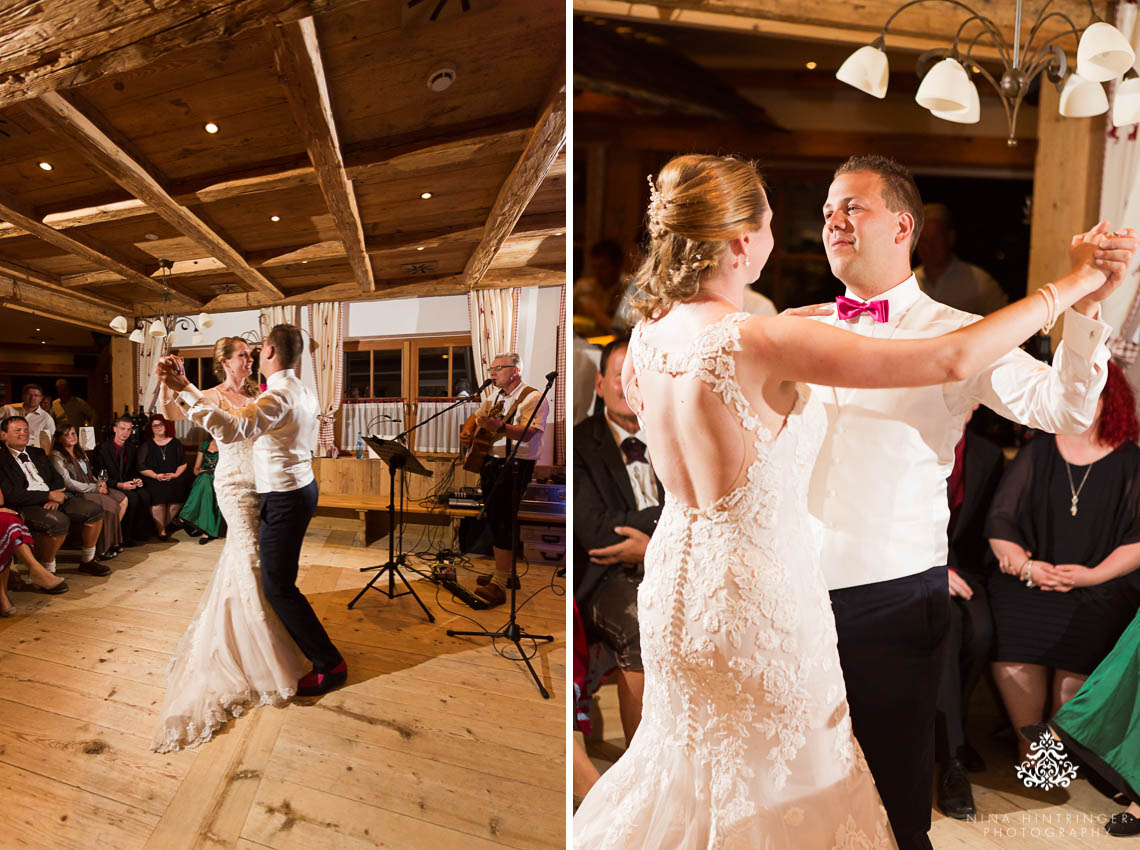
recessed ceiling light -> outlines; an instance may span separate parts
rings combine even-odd
[[[46,344],[46,340],[41,340],[41,344],[47,345]]]
[[[155,241],[159,239],[158,235],[154,233],[144,233],[144,238],[149,241]]]
[[[418,251],[422,251],[425,250],[425,246],[419,246],[415,249]]]
[[[210,122],[206,124],[205,123],[204,128],[206,132],[212,134],[216,134],[219,129],[217,125],[212,122]]]
[[[280,217],[276,215],[274,215],[270,217],[271,222],[276,222],[280,221]]]
[[[309,262],[306,260],[302,260],[301,262],[302,264],[306,264]]]
[[[805,67],[809,70],[813,70],[817,68],[817,63],[814,61],[809,61],[805,63]]]
[[[43,170],[48,171],[52,171],[53,167],[50,163],[45,161],[41,161],[38,165]]]
[[[428,192],[424,192],[420,194],[421,199],[429,199],[432,197],[432,193]]]
[[[40,332],[41,329],[37,327],[35,330],[37,331],[35,332]]]

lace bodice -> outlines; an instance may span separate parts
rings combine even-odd
[[[826,428],[825,411],[806,386],[797,387],[797,400],[784,425],[774,436],[745,396],[736,377],[737,357],[741,356],[740,326],[750,315],[738,312],[706,326],[685,352],[663,352],[646,342],[638,326],[628,349],[636,372],[697,376],[733,414],[754,457],[739,483],[712,504],[701,508],[684,505],[669,493],[647,553],[638,604],[645,683],[643,719],[631,747],[588,796],[575,820],[575,847],[810,848],[892,848],[886,817],[851,731],[831,609],[806,508],[809,475]],[[688,827],[676,822],[687,811]]]

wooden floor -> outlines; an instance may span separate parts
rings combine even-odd
[[[233,721],[224,733],[197,749],[162,755],[151,753],[149,744],[164,693],[165,668],[211,574],[221,543],[200,546],[179,534],[176,542],[132,549],[111,563],[114,573],[105,579],[74,574],[69,553],[60,553],[60,569],[73,589],[67,595],[12,594],[21,616],[0,621],[0,846],[44,849],[211,848],[560,848],[565,846],[565,597],[544,589],[519,614],[525,628],[557,636],[532,662],[553,698],[542,699],[523,665],[498,656],[486,639],[448,638],[444,630],[472,625],[440,608],[468,613],[495,629],[505,620],[505,609],[474,613],[424,581],[415,585],[438,619],[430,624],[410,597],[392,601],[371,592],[351,612],[345,606],[368,579],[357,568],[383,561],[378,550],[343,546],[344,532],[313,531],[305,539],[300,584],[350,665],[349,685],[321,698],[300,699],[284,708],[262,708]],[[523,579],[520,600],[552,580],[552,567],[534,566]]]
[[[971,743],[980,751],[987,763],[986,773],[970,774],[978,815],[963,822],[946,817],[936,808],[932,808],[932,825],[929,837],[935,850],[1038,850],[1042,848],[1107,848],[1117,841],[1102,828],[1109,817],[1125,808],[1104,797],[1087,782],[1081,769],[1067,789],[1028,790],[1017,777],[1013,740],[995,733],[1006,725],[984,683],[975,692],[969,731]],[[587,753],[602,773],[623,753],[624,744],[614,684],[605,684],[599,692],[595,718],[602,720],[594,738],[586,742]]]

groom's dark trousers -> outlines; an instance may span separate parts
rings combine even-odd
[[[943,657],[943,646],[949,622],[948,570],[943,566],[902,578],[830,591],[838,638],[838,646],[854,732],[862,748],[885,807],[900,850],[928,850],[934,764],[934,736],[936,705]]]
[[[318,484],[314,481],[298,490],[260,494],[260,518],[259,545],[261,564],[262,587],[267,599],[304,655],[311,661],[315,672],[327,673],[339,664],[342,659],[306,598],[296,586],[302,542],[318,501]]]

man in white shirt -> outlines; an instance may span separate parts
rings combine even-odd
[[[822,567],[829,587],[854,730],[866,756],[901,850],[929,849],[935,707],[948,614],[947,525],[949,514],[946,485],[966,417],[978,402],[1010,418],[1050,432],[1080,433],[1091,423],[1106,376],[1108,326],[1098,321],[1099,299],[1120,283],[1116,272],[1103,289],[1065,313],[1064,339],[1050,367],[1017,350],[965,381],[942,386],[889,390],[816,387],[829,417],[829,429],[820,450],[809,490],[809,511],[818,521]],[[837,170],[824,207],[824,244],[834,274],[848,286],[834,316],[822,320],[853,332],[879,338],[922,338],[943,334],[979,318],[939,304],[922,293],[911,273],[910,256],[923,219],[919,193],[907,169],[884,157],[854,157]],[[1110,247],[1136,247],[1127,239],[1114,241]]]
[[[28,444],[41,449],[46,453],[50,453],[56,427],[55,421],[49,413],[42,409],[43,391],[40,385],[33,383],[25,384],[22,390],[22,405],[8,405],[0,410],[0,418],[11,416],[21,416],[27,421],[29,436]]]
[[[510,352],[495,356],[489,369],[495,392],[490,399],[484,401],[460,432],[461,443],[467,446],[479,428],[497,436],[481,470],[481,485],[488,523],[492,534],[495,571],[492,576],[479,578],[476,593],[492,606],[504,604],[511,579],[512,554],[518,541],[514,539],[513,519],[532,476],[536,461],[541,455],[544,435],[549,412],[548,402],[544,398],[535,412],[543,393],[521,381],[521,362],[518,353]],[[516,472],[513,490],[509,485],[510,473],[500,477],[504,459],[518,443]],[[494,415],[494,405],[501,405],[501,415]],[[526,425],[533,411],[535,415],[530,425]]]
[[[949,209],[943,204],[926,204],[924,208],[924,223],[917,244],[917,251],[923,263],[914,272],[919,285],[923,292],[936,301],[959,310],[980,315],[987,315],[1006,305],[1009,299],[995,279],[980,267],[963,261],[953,251],[956,241],[956,231]]]
[[[604,644],[615,654],[618,670],[617,687],[622,726],[628,744],[641,719],[644,678],[637,613],[637,592],[643,578],[646,547],[661,514],[664,493],[652,465],[644,432],[625,398],[621,380],[622,366],[628,350],[628,338],[617,338],[603,349],[595,388],[605,407],[574,428],[574,594],[582,620],[591,638]]]
[[[185,376],[176,358],[164,358],[157,371],[165,385],[179,394],[178,402],[189,418],[225,444],[253,439],[254,478],[261,502],[259,545],[262,584],[267,599],[301,650],[313,664],[313,671],[299,681],[297,695],[319,695],[345,683],[348,669],[308,601],[296,586],[301,545],[318,500],[318,487],[312,471],[311,458],[316,445],[319,407],[314,394],[306,388],[296,374],[303,352],[302,332],[292,325],[276,325],[266,337],[259,362],[260,371],[267,376],[267,389],[255,401],[232,413],[217,409]]]

